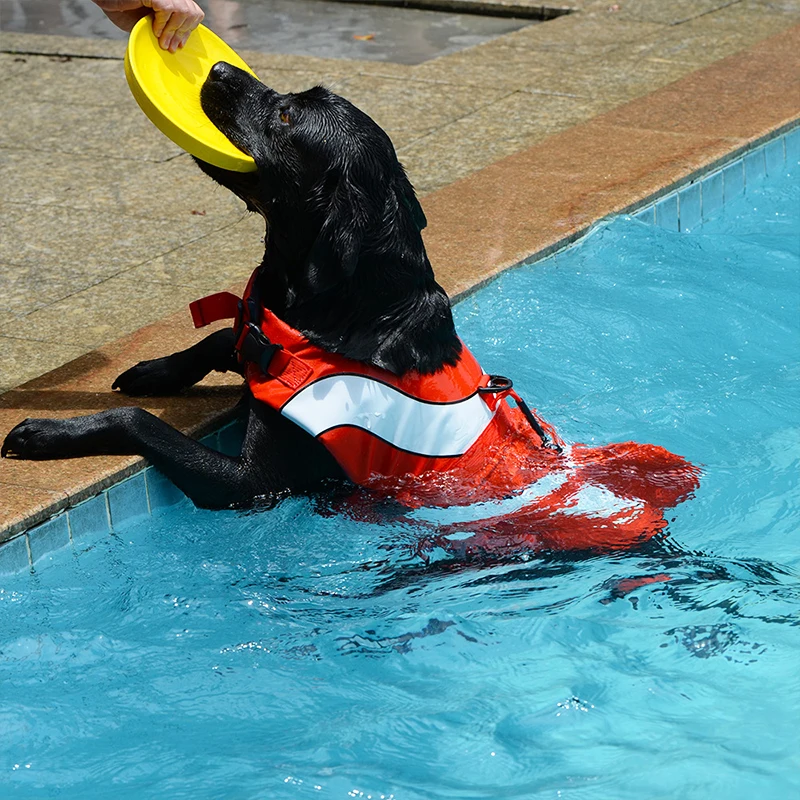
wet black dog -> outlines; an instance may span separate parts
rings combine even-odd
[[[297,94],[279,95],[243,71],[218,62],[201,90],[203,110],[228,138],[257,162],[257,172],[234,173],[197,161],[206,173],[239,196],[251,211],[262,213],[267,222],[266,251],[256,279],[262,304],[313,342],[327,350],[401,374],[414,369],[426,374],[456,362],[461,346],[454,329],[449,300],[434,278],[421,237],[425,217],[387,135],[369,117],[342,98],[320,87]],[[30,460],[108,454],[141,454],[171,478],[198,506],[245,505],[273,492],[312,490],[332,478],[345,479],[341,468],[320,442],[275,411],[250,399],[246,437],[240,457],[231,458],[206,448],[140,408],[116,408],[88,416],[65,420],[27,419],[11,430],[2,446],[2,454]],[[212,334],[188,350],[137,365],[118,377],[113,387],[134,396],[176,393],[200,380],[213,370],[237,370],[232,328]]]

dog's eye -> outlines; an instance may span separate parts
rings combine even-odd
[[[279,111],[279,118],[282,124],[289,125],[291,121],[291,117],[287,108],[281,108]]]

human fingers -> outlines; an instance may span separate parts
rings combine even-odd
[[[204,12],[191,0],[141,0],[154,10],[153,29],[161,47],[173,52],[186,41],[189,35],[200,23],[204,17]]]
[[[179,40],[177,46],[180,48],[184,47],[194,29],[199,25],[203,18],[202,16],[198,19],[193,19],[188,21],[180,28],[176,34],[175,40]]]
[[[193,29],[188,27],[187,23],[184,23],[174,34],[171,42],[168,48],[173,52],[183,47],[186,43]]]

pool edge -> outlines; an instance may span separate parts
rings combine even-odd
[[[662,187],[650,194],[595,219],[554,241],[545,245],[530,255],[501,266],[492,271],[461,291],[449,294],[453,303],[459,302],[490,283],[509,270],[536,263],[579,242],[597,227],[612,218],[621,215],[639,216],[673,197],[678,197],[691,186],[700,186],[715,175],[724,172],[732,166],[740,162],[744,164],[749,157],[757,151],[768,148],[773,142],[791,137],[800,141],[800,115],[755,139],[733,149],[729,152],[690,172],[673,182]],[[661,225],[671,229],[682,230],[679,206],[674,219],[677,226]],[[725,195],[718,207],[740,195],[741,192]],[[755,175],[768,174],[766,168]],[[742,181],[742,192],[746,188],[746,182]],[[783,163],[787,161],[789,155],[785,155]],[[796,151],[799,145],[794,145]]]
[[[101,482],[86,486],[85,496],[76,496],[73,502],[64,501],[41,509],[0,532],[0,574],[27,570],[57,550],[75,543],[91,534],[108,534],[129,522],[179,502],[184,496],[153,467],[138,458]],[[800,118],[767,136],[696,172],[621,212],[639,216],[648,211],[652,214],[651,224],[658,224],[656,208],[674,196],[678,211],[674,218],[676,224],[662,226],[681,231],[680,196],[691,186],[702,187],[703,182],[740,164],[742,173],[741,190],[737,193],[720,194],[720,201],[713,209],[718,211],[729,201],[744,194],[747,183],[747,160],[755,158],[756,179],[769,173],[769,149],[779,145],[783,154],[782,161],[773,156],[773,168],[784,167],[790,157],[800,155]],[[214,428],[211,432],[198,436],[206,445],[225,451],[225,433],[234,426],[228,412],[206,421],[203,429]],[[514,266],[534,263],[579,241],[603,220],[598,220],[576,236],[563,240],[545,252],[538,252]],[[460,295],[454,303],[481,287],[476,285]],[[481,286],[493,281],[496,275],[486,279]]]

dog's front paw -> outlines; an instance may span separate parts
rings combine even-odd
[[[77,455],[75,444],[81,432],[76,420],[40,419],[26,419],[11,430],[6,437],[0,450],[0,456],[34,460],[56,458]]]
[[[182,370],[177,369],[172,356],[140,362],[119,375],[112,385],[112,389],[118,390],[129,396],[160,396],[176,394],[191,385],[192,381],[182,374]]]

